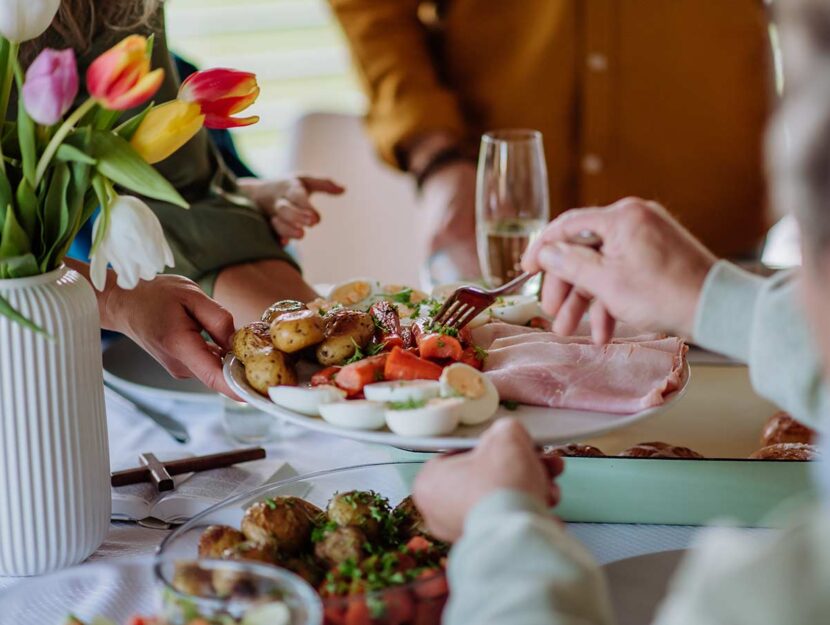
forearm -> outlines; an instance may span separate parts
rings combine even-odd
[[[600,570],[578,542],[568,536],[542,506],[530,498],[513,491],[500,491],[480,503],[469,515],[462,538],[454,547],[450,559],[449,577],[452,593],[444,618],[445,625],[493,625],[505,623],[517,625],[605,625],[612,622],[608,596]]]
[[[345,32],[363,85],[369,99],[368,130],[383,158],[394,165],[405,166],[405,151],[430,133],[439,132],[458,138],[466,133],[466,126],[460,106],[454,93],[442,83],[435,68],[426,30],[418,17],[419,0],[396,0],[392,2],[379,2],[375,0],[329,0]]]
[[[758,393],[788,411],[797,419],[819,428],[830,413],[830,393],[822,382],[821,369],[807,321],[799,304],[797,276],[793,274],[781,275],[766,280],[743,271],[731,264],[721,261],[712,270],[706,280],[699,304],[695,323],[694,340],[703,347],[726,354],[748,364],[753,386]]]

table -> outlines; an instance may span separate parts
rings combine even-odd
[[[188,452],[199,454],[225,450],[233,444],[226,436],[221,421],[221,403],[190,405],[159,402],[159,408],[168,409],[187,425],[191,435],[191,442],[180,446],[153,422],[119,403],[107,400],[107,409],[112,465],[115,470],[137,465],[137,453],[150,450],[164,456],[168,452]],[[269,457],[282,459],[291,464],[298,473],[303,473],[359,464],[428,457],[426,454],[416,454],[306,431],[290,425],[284,427],[282,438],[266,445]],[[568,529],[587,546],[599,563],[603,564],[643,554],[689,547],[700,528],[685,526],[636,525],[571,523]],[[133,523],[113,522],[107,540],[89,560],[130,557],[151,554],[168,531],[146,528]],[[687,397],[683,399],[683,412],[691,412],[713,399],[711,370],[708,376],[699,376],[698,380],[709,380],[704,387],[691,388]],[[736,402],[757,409],[766,409],[757,397],[747,396],[747,385],[741,385],[739,396],[722,402]],[[0,578],[0,589],[19,582],[19,578]],[[723,376],[725,381],[733,380],[735,374]],[[769,532],[747,528],[746,532]]]

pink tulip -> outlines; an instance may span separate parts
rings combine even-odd
[[[59,51],[47,48],[40,53],[27,70],[22,91],[23,101],[27,112],[38,124],[49,125],[57,124],[73,104],[79,88],[79,81],[74,52],[69,49]]]

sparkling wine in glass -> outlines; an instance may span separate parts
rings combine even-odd
[[[489,287],[501,285],[521,274],[521,257],[532,241],[548,223],[550,212],[547,173],[541,133],[533,130],[499,130],[486,133],[482,138],[478,165],[476,201],[477,221],[477,247],[483,276]],[[524,293],[537,293],[539,288],[539,279],[528,281],[524,288]]]

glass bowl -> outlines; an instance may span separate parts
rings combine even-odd
[[[323,509],[335,493],[356,490],[372,490],[387,498],[393,506],[411,494],[412,484],[423,463],[412,461],[374,464],[350,467],[309,474],[266,485],[226,500],[197,516],[170,534],[160,545],[159,554],[164,557],[193,558],[197,556],[199,536],[209,525],[227,525],[239,529],[245,509],[254,503],[271,497],[290,496],[300,497]],[[347,597],[323,598],[325,625],[342,625],[348,623],[370,623],[374,625],[439,625],[448,594],[444,572],[426,579],[391,587],[383,590]]]
[[[292,625],[320,625],[322,621],[322,607],[316,592],[300,578],[283,570],[254,564],[223,561],[201,561],[161,558],[140,558],[98,562],[82,565],[46,576],[24,580],[0,593],[0,625],[64,625],[71,614],[85,623],[106,619],[118,625],[126,625],[134,615],[160,618],[159,625],[184,625],[198,615],[206,625],[235,623],[254,608],[264,614],[266,609],[275,610],[283,615],[283,621]],[[174,572],[183,568],[198,567],[206,575],[221,574],[244,578],[244,587],[224,598],[197,596],[176,590],[171,584]]]

